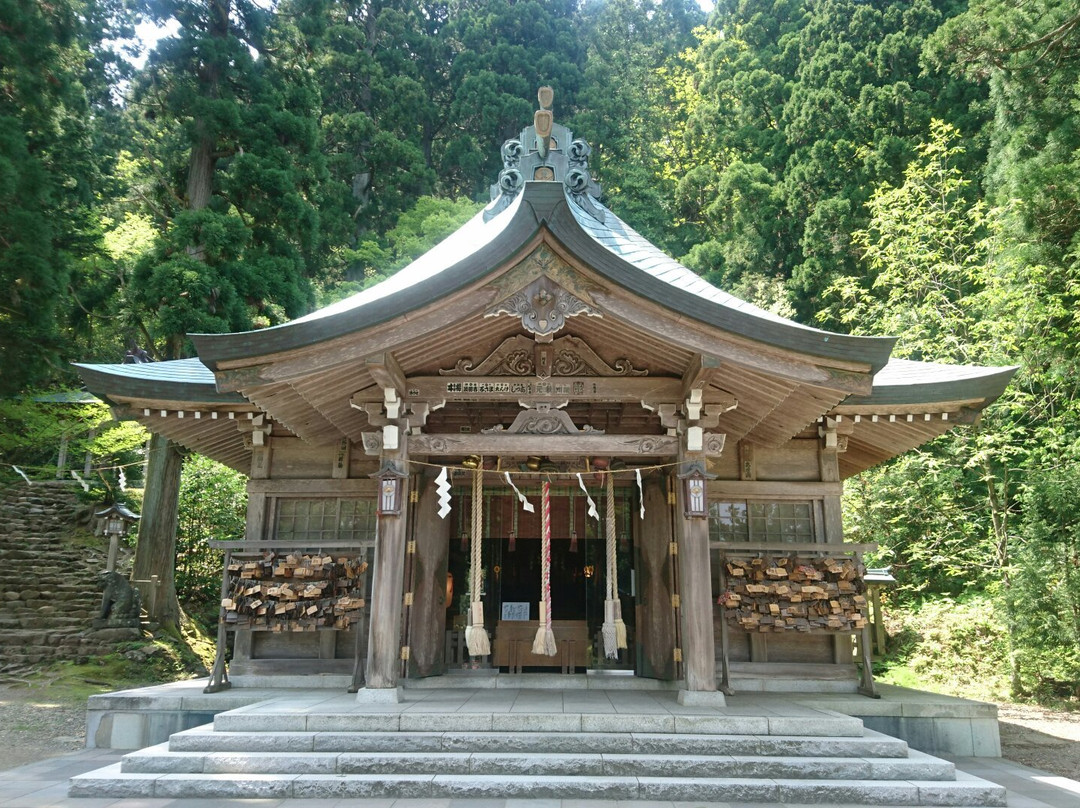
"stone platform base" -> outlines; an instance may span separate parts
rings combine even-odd
[[[736,709],[743,700],[802,708],[822,709],[861,719],[867,728],[907,741],[912,748],[931,754],[985,757],[1001,757],[996,705],[879,684],[880,700],[847,693],[737,693],[727,698],[727,705]],[[233,689],[204,695],[205,678],[90,697],[87,712],[87,747],[94,748],[137,749],[166,741],[171,734],[211,722],[215,715],[271,699],[311,695],[314,690],[340,690],[344,696],[347,683],[308,677],[287,677],[286,687],[243,687],[234,680]],[[599,690],[646,691],[678,691],[680,683],[630,677],[490,674],[486,676],[448,676],[404,682],[405,691],[475,689],[550,691],[560,689],[566,692]]]

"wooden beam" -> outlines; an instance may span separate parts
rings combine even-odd
[[[706,388],[721,365],[721,361],[716,357],[705,354],[697,353],[693,358],[683,377],[683,388],[680,396],[680,400],[687,398],[691,390]]]
[[[663,435],[599,435],[591,434],[561,435],[465,434],[411,434],[407,439],[410,455],[444,456],[478,454],[485,455],[532,455],[555,456],[616,455],[651,457],[674,456],[678,449],[679,438]]]
[[[416,376],[403,380],[406,401],[461,402],[511,400],[547,397],[574,401],[611,402],[635,402],[643,399],[677,401],[682,387],[681,379],[644,377],[554,377],[545,381],[535,377],[501,376]],[[380,386],[357,391],[350,400],[356,405],[383,400]],[[722,391],[716,391],[717,402],[724,399]],[[711,403],[707,393],[706,402]]]
[[[396,390],[400,398],[404,399],[407,386],[406,378],[400,366],[391,351],[385,351],[365,358],[364,365],[378,386],[385,390],[390,389]]]

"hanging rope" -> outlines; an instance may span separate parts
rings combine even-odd
[[[542,484],[542,503],[541,507],[542,525],[541,564],[541,600],[539,604],[539,625],[531,651],[536,655],[555,656],[557,652],[552,626],[550,593],[551,531],[550,506],[550,484],[546,479]]]
[[[621,602],[618,595],[614,488],[612,475],[605,477],[606,485],[606,512],[605,516],[606,538],[606,594],[602,634],[605,656],[610,659],[617,658],[619,649],[627,648],[627,630],[621,614]]]
[[[470,623],[466,629],[466,642],[469,655],[480,657],[490,654],[490,640],[484,625],[484,611],[481,593],[482,581],[482,559],[481,555],[483,514],[483,464],[482,459],[473,474],[472,505],[470,590],[471,594]]]

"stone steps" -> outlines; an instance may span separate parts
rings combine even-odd
[[[260,798],[327,798],[576,799],[696,801],[882,806],[1005,806],[1004,788],[961,774],[953,781],[816,780],[768,778],[528,775],[424,774],[254,774],[160,773],[122,774],[118,763],[104,769],[72,778],[69,794],[74,797],[210,798],[215,799]]]
[[[122,773],[303,774],[436,774],[683,777],[854,780],[955,780],[955,769],[951,763],[914,751],[906,758],[809,757],[784,756],[590,753],[561,754],[496,752],[312,752],[301,755],[289,752],[171,752],[167,743],[126,755],[121,762]]]
[[[597,713],[562,714],[399,712],[331,713],[300,710],[293,715],[266,702],[218,714],[213,724],[173,734],[168,742],[126,755],[119,764],[72,778],[71,796],[165,798],[449,798],[658,800],[839,805],[1004,806],[1004,788],[957,772],[951,763],[909,749],[905,742],[838,721],[831,714],[774,716],[697,714]],[[750,729],[734,734],[728,721],[735,721]],[[807,731],[780,733],[801,723]],[[365,728],[341,731],[341,722]],[[659,723],[667,725],[664,732],[650,731]]]
[[[268,751],[291,752],[495,752],[573,754],[663,754],[677,747],[681,754],[727,756],[806,756],[904,759],[911,753],[905,741],[867,730],[860,736],[820,737],[762,735],[668,734],[626,732],[618,733],[444,732],[240,732],[215,731],[209,725],[172,734],[167,747],[171,752],[253,752]]]
[[[813,722],[802,716],[763,716],[749,715],[596,713],[452,712],[359,712],[351,713],[325,712],[258,712],[243,708],[214,716],[214,731],[253,732],[432,732],[641,733],[731,735],[787,735],[821,737],[862,737],[864,729],[860,719],[839,714],[815,715]]]
[[[106,553],[101,549],[72,544],[68,539],[81,508],[75,485],[60,481],[36,482],[32,487],[10,486],[0,491],[0,666],[24,666],[66,659],[78,659],[112,650],[112,643],[79,636],[91,630],[101,604],[96,575],[105,565]]]

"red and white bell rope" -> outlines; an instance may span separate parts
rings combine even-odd
[[[532,647],[532,652],[539,655],[554,656],[557,652],[556,644],[552,628],[550,575],[551,553],[550,483],[545,480],[542,484],[542,493],[541,516],[542,526],[541,549],[541,600],[539,604],[539,626]]]

